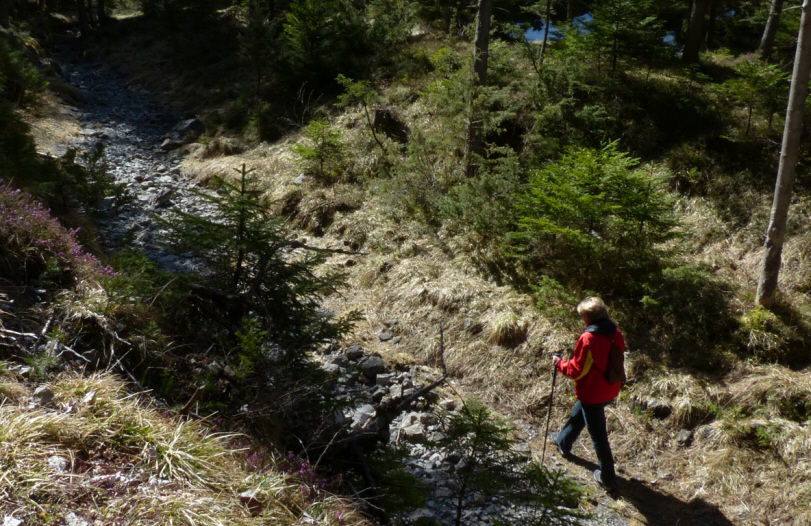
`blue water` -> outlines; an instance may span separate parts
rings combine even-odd
[[[542,41],[544,37],[545,20],[541,20],[540,25],[540,29],[531,28],[525,32],[526,39],[531,42],[538,41]],[[586,14],[573,18],[573,26],[584,32],[588,32],[587,24],[593,21],[591,14],[587,13]],[[562,40],[565,36],[564,31],[553,24],[550,24],[549,31],[549,40]]]
[[[527,41],[532,42],[542,41],[544,37],[545,20],[540,20],[540,29],[531,28],[524,33]],[[582,32],[589,32],[588,25],[594,20],[589,12],[573,19],[573,26]],[[564,31],[550,23],[549,34],[549,40],[561,40],[566,37]],[[669,32],[663,37],[662,41],[669,46],[677,46],[675,32]],[[734,15],[734,11],[730,12]]]

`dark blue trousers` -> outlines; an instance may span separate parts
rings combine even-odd
[[[613,457],[608,439],[604,407],[608,404],[584,404],[577,400],[570,416],[557,438],[558,445],[566,452],[570,452],[574,443],[584,428],[588,429],[598,459],[603,481],[609,483],[616,478]]]

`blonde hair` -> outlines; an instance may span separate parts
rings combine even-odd
[[[577,307],[578,314],[586,318],[589,323],[609,318],[607,305],[598,297],[588,297],[580,302]]]

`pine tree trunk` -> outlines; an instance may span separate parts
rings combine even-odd
[[[547,0],[546,8],[545,13],[545,20],[543,41],[540,54],[540,62],[542,66],[544,60],[545,54],[547,48],[548,42],[549,29],[551,21],[551,0]]]
[[[567,12],[566,17],[568,21],[572,21],[575,15],[576,4],[576,0],[568,0],[567,3]]]
[[[686,62],[697,62],[700,50],[704,41],[706,26],[706,16],[709,8],[710,0],[694,0],[684,46],[682,59]]]
[[[474,71],[469,113],[468,133],[465,156],[465,173],[467,177],[473,176],[477,168],[476,157],[481,156],[484,150],[483,129],[483,122],[481,113],[477,108],[477,102],[478,88],[485,85],[487,80],[487,69],[489,50],[490,19],[492,10],[492,0],[479,0],[476,32],[474,50]]]
[[[78,11],[78,17],[80,29],[80,36],[83,38],[87,37],[89,33],[89,21],[87,8],[84,0],[76,0],[77,7]]]
[[[802,6],[802,15],[795,58],[779,164],[771,213],[764,246],[756,297],[756,303],[768,308],[774,306],[789,207],[791,198],[803,124],[803,113],[808,92],[809,75],[811,74],[811,0],[804,0]]]
[[[708,49],[713,48],[713,43],[717,16],[718,6],[719,0],[710,0],[709,15],[707,23],[705,39],[705,43]]]
[[[97,19],[101,22],[106,21],[107,17],[106,11],[105,0],[97,0]]]
[[[769,59],[771,55],[782,12],[783,4],[783,0],[772,0],[768,17],[760,43],[757,52],[760,57],[765,60]]]
[[[7,28],[9,27],[9,18],[10,0],[0,0],[0,27]]]

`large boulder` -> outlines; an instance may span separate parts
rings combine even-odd
[[[174,128],[186,144],[196,141],[199,137],[205,133],[206,129],[204,123],[198,119],[194,118],[192,119],[188,119],[181,122]]]

